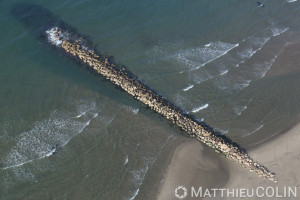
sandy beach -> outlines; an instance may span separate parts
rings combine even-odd
[[[270,187],[274,188],[278,187],[280,192],[285,187],[297,188],[297,198],[289,198],[279,197],[283,193],[279,193],[278,197],[275,196],[271,198],[266,196],[262,197],[255,196],[250,198],[232,197],[233,196],[221,198],[220,191],[216,196],[220,198],[210,197],[201,198],[204,199],[299,199],[300,193],[300,174],[299,170],[300,162],[300,148],[299,144],[300,138],[300,123],[290,129],[283,133],[274,137],[267,141],[249,150],[249,154],[256,160],[267,167],[272,171],[276,173],[278,179],[278,183],[274,183],[266,180],[232,162],[221,157],[205,147],[200,142],[194,141],[182,143],[175,151],[171,162],[168,169],[159,194],[156,200],[167,200],[176,199],[174,192],[175,188],[182,185],[186,188],[188,193],[185,199],[201,199],[198,197],[190,197],[190,189],[192,185],[196,188],[202,187],[204,192],[206,188],[219,188],[238,189],[242,188],[249,189],[255,189],[259,187],[266,189]]]
[[[201,184],[202,188],[209,188],[217,186],[220,187],[226,184],[228,179],[229,171],[227,164],[224,158],[220,158],[214,151],[196,140],[187,139],[182,142],[175,150],[170,164],[169,164],[167,172],[160,191],[157,200],[161,200],[174,199],[174,189],[179,186],[188,187]]]

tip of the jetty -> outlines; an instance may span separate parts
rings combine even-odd
[[[102,75],[107,79],[150,108],[175,124],[188,133],[191,137],[195,137],[200,141],[212,148],[217,152],[222,154],[226,157],[238,163],[242,166],[256,172],[259,176],[277,183],[277,180],[275,174],[270,172],[267,168],[256,162],[248,155],[244,149],[224,136],[221,136],[214,133],[213,130],[208,128],[190,115],[184,112],[178,107],[151,89],[136,78],[128,74],[127,71],[120,70],[117,66],[113,64],[107,59],[101,59],[102,55],[97,55],[94,51],[88,48],[83,42],[79,42],[79,39],[71,40],[64,36],[69,33],[59,28],[54,28],[49,30],[48,34],[50,43],[59,47],[74,58],[78,59],[87,65],[89,69],[93,70],[97,73]]]

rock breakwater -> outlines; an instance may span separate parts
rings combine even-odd
[[[187,132],[190,137],[194,137],[203,143],[214,149],[218,153],[222,153],[225,157],[230,159],[253,172],[255,172],[266,179],[277,182],[277,180],[274,173],[270,172],[268,169],[252,159],[240,146],[232,142],[227,138],[214,133],[211,129],[184,112],[178,107],[158,94],[141,82],[132,74],[124,68],[120,68],[110,62],[107,58],[97,54],[94,50],[88,48],[78,37],[73,35],[69,32],[60,28],[55,27],[47,31],[48,38],[50,42],[60,48],[68,54],[86,64],[90,70],[102,75],[108,80],[112,82],[132,96],[146,105],[151,109],[160,114],[178,126],[183,130]]]

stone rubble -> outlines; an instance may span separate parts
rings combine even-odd
[[[138,100],[142,102],[150,108],[171,121],[189,134],[190,137],[194,137],[203,143],[214,149],[218,153],[222,153],[223,156],[230,159],[253,172],[256,172],[259,176],[272,181],[277,182],[277,180],[274,173],[270,172],[267,168],[254,161],[241,147],[234,143],[224,136],[217,135],[212,131],[204,126],[191,116],[182,111],[181,109],[170,102],[163,97],[159,95],[137,79],[128,71],[124,68],[120,69],[106,58],[98,55],[92,50],[86,47],[81,40],[73,40],[63,37],[64,31],[57,27],[55,37],[62,42],[60,47],[69,54],[87,65],[89,69],[104,76],[105,78],[121,88]]]

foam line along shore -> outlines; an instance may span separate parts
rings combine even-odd
[[[80,37],[68,30],[60,27],[53,27],[47,31],[48,39],[50,43],[65,51],[70,56],[86,64],[89,69],[90,70],[102,75],[107,79],[146,105],[151,109],[160,114],[175,124],[188,133],[189,136],[197,138],[200,141],[212,148],[218,153],[222,153],[226,157],[238,163],[242,166],[247,168],[261,176],[272,181],[277,182],[277,180],[274,173],[270,172],[268,169],[252,159],[240,146],[232,142],[231,140],[224,136],[220,136],[210,129],[205,123],[197,121],[194,117],[186,113],[178,107],[158,94],[140,81],[125,68],[121,68],[110,62],[107,58],[97,54],[84,43]]]

